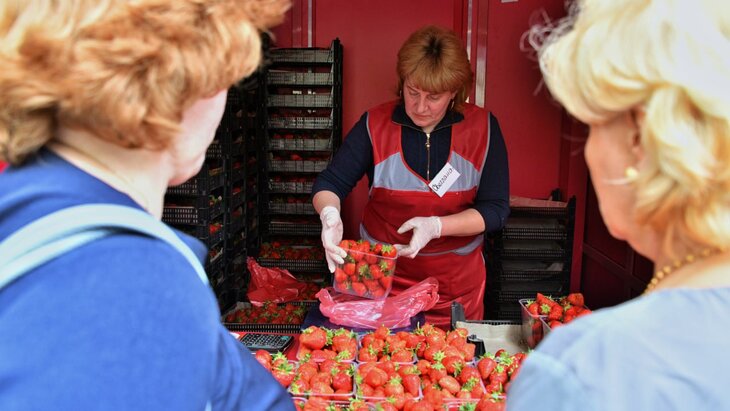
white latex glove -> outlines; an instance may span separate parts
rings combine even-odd
[[[344,258],[348,253],[337,245],[342,241],[343,231],[343,224],[338,209],[332,206],[326,206],[321,210],[320,217],[322,224],[321,240],[324,248],[327,262],[330,272],[334,273],[337,264],[344,264]]]
[[[396,245],[398,252],[398,256],[413,258],[418,254],[418,252],[432,240],[440,237],[442,225],[439,217],[415,217],[408,220],[397,230],[398,234],[402,234],[413,229],[412,239],[408,245]]]

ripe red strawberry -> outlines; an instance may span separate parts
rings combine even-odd
[[[477,368],[482,379],[486,380],[498,364],[491,358],[483,355],[477,363]]]
[[[571,304],[572,306],[583,307],[584,305],[584,296],[580,293],[570,293],[566,298],[567,302]]]
[[[552,306],[551,306],[550,310],[548,314],[548,319],[551,320],[559,320],[561,319],[563,314],[563,309],[561,305],[556,304]]]
[[[355,274],[356,270],[356,264],[353,262],[346,262],[343,266],[343,270],[347,276],[352,276]]]
[[[386,244],[382,246],[380,254],[384,257],[391,258],[395,258],[397,253],[397,252],[396,248],[392,245],[388,244]]]
[[[392,286],[393,277],[384,275],[383,277],[379,278],[380,283],[383,287],[383,288],[387,290],[391,288]]]
[[[438,384],[445,390],[454,395],[458,393],[461,389],[461,384],[453,377],[448,375],[438,380]]]
[[[332,379],[332,386],[336,391],[353,392],[353,380],[351,375],[349,375],[347,370],[333,370]]]
[[[350,249],[351,247],[352,240],[351,240],[344,239],[340,241],[339,246],[341,248],[345,250],[346,251]]]
[[[313,325],[304,330],[300,336],[300,344],[312,350],[320,350],[324,348],[327,343],[327,335],[326,331],[319,327]]]
[[[273,368],[272,367],[271,371],[274,377],[280,384],[286,388],[291,384],[294,378],[294,372],[292,364],[287,363]]]
[[[369,268],[369,264],[365,261],[359,261],[356,265],[356,275],[360,277],[358,278],[369,277],[370,273]]]
[[[367,384],[374,388],[379,387],[385,384],[388,380],[388,374],[383,370],[374,366],[365,376],[363,381]]]
[[[401,377],[396,375],[396,376],[390,378],[385,385],[384,391],[387,397],[394,397],[403,394],[405,391],[403,384],[402,386],[402,381]]]
[[[415,374],[409,374],[402,376],[402,383],[405,391],[416,397],[419,395],[420,383],[421,382],[419,376]]]
[[[481,377],[480,372],[475,368],[471,366],[465,366],[461,371],[458,377],[459,382],[463,385],[467,383],[470,379],[474,378],[480,381]]]
[[[351,287],[354,293],[359,296],[364,296],[367,292],[367,288],[363,283],[355,281],[353,281],[351,285]]]
[[[379,265],[377,264],[371,264],[369,267],[369,271],[372,278],[376,280],[382,277],[383,277],[383,272]]]
[[[528,305],[527,308],[528,311],[531,315],[536,316],[540,315],[540,305],[535,301],[534,301]]]
[[[345,283],[348,278],[348,276],[344,270],[339,267],[335,269],[334,276],[334,281],[338,283]]]
[[[255,359],[268,370],[271,370],[271,364],[272,358],[270,353],[262,349],[260,349],[255,352]]]
[[[442,362],[448,374],[454,375],[459,373],[465,367],[465,363],[461,356],[455,356],[451,355],[453,356],[448,356],[443,359]]]

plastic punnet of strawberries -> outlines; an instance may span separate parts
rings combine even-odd
[[[372,243],[366,240],[342,240],[338,245],[348,253],[344,259],[344,264],[337,264],[334,274],[333,288],[338,292],[373,299],[384,299],[391,291],[397,255],[397,251],[392,244]]]
[[[566,324],[581,316],[591,313],[591,310],[586,307],[582,293],[572,293],[556,300],[537,292],[535,300],[527,305],[527,309],[529,313],[534,315],[545,316],[546,321],[551,328]]]

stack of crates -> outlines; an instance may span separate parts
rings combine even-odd
[[[258,261],[262,266],[285,268],[303,281],[322,281],[328,273],[320,238],[321,224],[311,201],[312,186],[317,174],[326,168],[341,139],[342,109],[342,47],[336,38],[329,48],[275,48],[270,51],[270,63],[263,81],[265,122],[261,140],[266,164],[261,169],[261,246]]]
[[[575,217],[575,196],[566,203],[551,201],[549,206],[523,206],[511,205],[511,214],[502,230],[489,236],[487,263],[487,290],[485,294],[485,318],[492,320],[520,321],[521,317],[520,299],[534,299],[538,292],[553,296],[565,295],[569,291],[571,272]]]
[[[228,91],[225,112],[216,131],[216,136],[206,152],[206,159],[199,173],[188,181],[178,186],[168,188],[165,197],[162,220],[166,223],[197,238],[205,244],[209,251],[205,266],[208,277],[222,309],[234,304],[238,298],[237,291],[245,281],[243,267],[247,250],[245,242],[247,235],[246,217],[242,203],[246,195],[246,178],[247,172],[245,127],[240,119],[243,108],[240,91],[234,87]]]

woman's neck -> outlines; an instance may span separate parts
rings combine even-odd
[[[98,138],[87,132],[61,128],[57,132],[56,137],[49,145],[49,149],[76,166],[130,197],[143,208],[158,219],[162,217],[162,212],[164,196],[171,173],[164,151],[154,151],[143,149],[129,149],[118,146]]]

